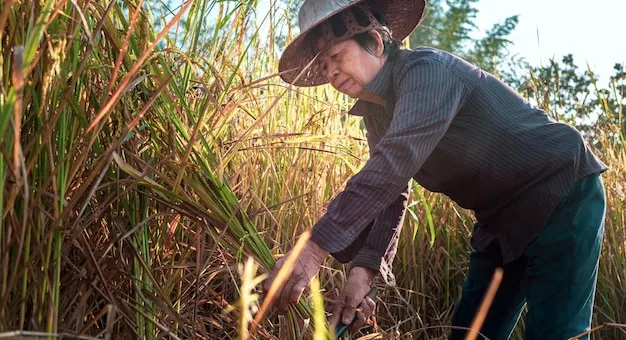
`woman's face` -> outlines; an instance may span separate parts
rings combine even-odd
[[[333,45],[324,52],[320,57],[319,61],[322,69],[331,85],[339,91],[353,98],[359,98],[365,89],[365,86],[371,82],[384,64],[386,57],[383,52],[382,38],[376,31],[370,32],[378,43],[376,47],[372,46],[372,53],[370,53],[358,44],[353,38]]]

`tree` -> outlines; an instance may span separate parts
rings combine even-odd
[[[444,5],[443,0],[431,0],[428,4],[423,23],[412,34],[409,41],[411,46],[427,45],[456,54],[488,71],[497,75],[510,84],[515,85],[519,83],[514,71],[527,66],[523,58],[511,58],[506,48],[510,41],[508,37],[514,30],[518,23],[518,16],[507,17],[502,23],[497,23],[488,31],[486,36],[479,39],[472,38],[471,33],[477,28],[473,22],[479,11],[473,6],[479,0],[446,0]]]
[[[413,47],[421,45],[427,45],[454,53],[460,54],[466,48],[466,44],[471,41],[470,32],[476,27],[472,22],[475,18],[478,11],[471,5],[479,0],[446,0],[447,8],[442,5],[442,0],[433,0],[428,2],[423,22],[412,34],[409,38],[410,45]]]
[[[574,125],[590,138],[595,139],[598,130],[616,130],[612,127],[620,127],[622,136],[626,136],[626,118],[622,110],[626,104],[626,73],[622,64],[615,64],[614,69],[615,74],[611,76],[607,87],[601,87],[594,73],[590,70],[582,70],[575,64],[573,55],[569,54],[562,58],[560,62],[551,59],[548,65],[530,68],[530,75],[520,77],[520,92],[535,101],[538,106],[551,113],[554,119],[562,120]]]

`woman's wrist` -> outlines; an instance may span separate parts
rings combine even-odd
[[[329,252],[324,249],[325,248],[320,247],[317,243],[312,240],[309,239],[306,246],[308,251],[309,255],[314,256],[315,259],[321,264],[324,260],[329,254]]]
[[[370,268],[359,266],[355,266],[350,269],[349,276],[353,276],[358,277],[366,281],[368,285],[372,285],[373,281],[376,276],[378,272],[377,270]]]

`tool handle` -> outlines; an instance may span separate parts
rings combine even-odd
[[[353,325],[356,320],[356,316],[348,325],[344,324],[341,321],[337,326],[335,334],[337,339],[346,332],[349,327]],[[378,291],[376,287],[372,287],[366,296],[372,299],[374,299],[377,295]]]

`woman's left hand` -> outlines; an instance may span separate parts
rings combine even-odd
[[[312,279],[318,272],[324,260],[329,253],[312,241],[308,240],[302,251],[298,254],[292,271],[286,282],[279,288],[273,305],[276,307],[279,314],[285,313],[290,303],[296,304],[304,290],[310,283]],[[263,284],[263,289],[266,295],[286,260],[292,254],[292,250],[276,262],[276,263],[270,274]]]
[[[350,271],[347,282],[338,298],[333,304],[332,313],[329,322],[334,330],[340,322],[346,325],[350,325],[349,332],[356,332],[362,327],[366,325],[367,321],[374,313],[376,306],[375,301],[367,295],[373,285],[373,281],[377,271],[369,268],[361,267],[353,267]]]

